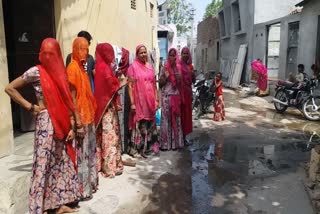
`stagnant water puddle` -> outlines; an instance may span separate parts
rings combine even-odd
[[[292,170],[296,170],[300,165],[306,161],[309,154],[303,151],[304,139],[293,141],[295,136],[289,137],[281,135],[277,136],[271,136],[270,139],[264,139],[264,141],[254,141],[255,135],[238,138],[231,136],[224,136],[223,130],[219,129],[208,133],[199,131],[193,139],[193,145],[189,147],[192,157],[192,183],[193,213],[209,213],[213,212],[215,204],[212,200],[214,196],[224,187],[230,185],[245,185],[251,179],[264,178],[281,174]]]

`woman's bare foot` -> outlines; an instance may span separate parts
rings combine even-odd
[[[78,211],[78,209],[73,209],[67,206],[64,205],[62,206],[58,209],[56,213],[59,214],[69,213],[73,213]]]

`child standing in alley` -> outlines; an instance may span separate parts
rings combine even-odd
[[[224,101],[223,93],[222,88],[222,73],[220,72],[218,72],[215,77],[214,79],[215,89],[216,87],[215,94],[216,98],[214,108],[215,109],[214,114],[214,118],[213,116],[214,121],[220,121],[225,119]]]

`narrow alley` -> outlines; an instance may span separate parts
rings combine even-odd
[[[271,97],[261,98],[257,97],[241,98],[234,91],[225,89],[227,121],[213,123],[212,114],[206,114],[198,120],[194,120],[194,131],[189,138],[194,144],[181,151],[162,152],[145,160],[137,160],[137,167],[125,167],[123,175],[113,179],[100,179],[99,191],[95,193],[92,200],[80,203],[80,213],[87,214],[94,214],[117,213],[121,214],[148,213],[210,213],[219,214],[229,213],[296,214],[312,214],[313,210],[304,186],[305,173],[304,169],[310,153],[302,151],[307,140],[307,136],[303,134],[303,126],[314,127],[315,124],[305,121],[299,113],[289,111],[284,115],[280,115],[274,112],[273,105],[267,100]],[[25,212],[27,207],[27,193],[29,182],[29,172],[31,168],[33,133],[28,133],[16,138],[16,148],[15,157],[4,158],[1,168],[9,170],[0,176],[6,176],[10,181],[16,183],[10,187],[17,189],[13,192],[19,192],[18,197],[26,199],[14,205],[20,207],[21,213]]]

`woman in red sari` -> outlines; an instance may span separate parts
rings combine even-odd
[[[218,72],[215,77],[214,82],[216,90],[215,93],[216,98],[214,108],[215,109],[214,114],[214,121],[218,121],[225,120],[224,100],[224,98],[222,88],[222,73],[220,72]]]
[[[113,178],[114,176],[122,174],[123,170],[123,165],[121,157],[121,142],[119,124],[119,120],[117,111],[121,108],[120,98],[117,91],[126,83],[126,80],[120,85],[119,81],[114,74],[111,63],[114,63],[115,59],[113,47],[108,43],[102,43],[97,45],[96,50],[96,59],[95,90],[94,94],[97,104],[97,110],[95,116],[97,147],[97,167],[104,177],[108,177]]]
[[[24,74],[13,81],[6,87],[6,91],[12,99],[26,109],[33,112],[36,116],[36,125],[34,147],[34,152],[30,191],[29,192],[29,213],[36,214],[42,214],[55,209],[57,214],[75,212],[76,210],[67,207],[66,204],[77,202],[80,198],[80,194],[76,169],[76,161],[75,152],[71,142],[74,137],[74,108],[64,65],[59,44],[54,38],[46,38],[42,43],[39,55],[39,60],[42,64],[30,68]],[[32,104],[21,96],[17,89],[21,88],[27,84],[31,84],[34,88],[37,99],[37,104]]]
[[[188,144],[186,140],[186,136],[192,132],[192,88],[193,74],[192,57],[189,48],[185,47],[184,47],[181,52],[181,61],[180,59],[182,78],[182,85],[183,89],[181,92],[182,97],[183,97],[182,101],[181,116],[181,121],[183,132],[184,144]]]

